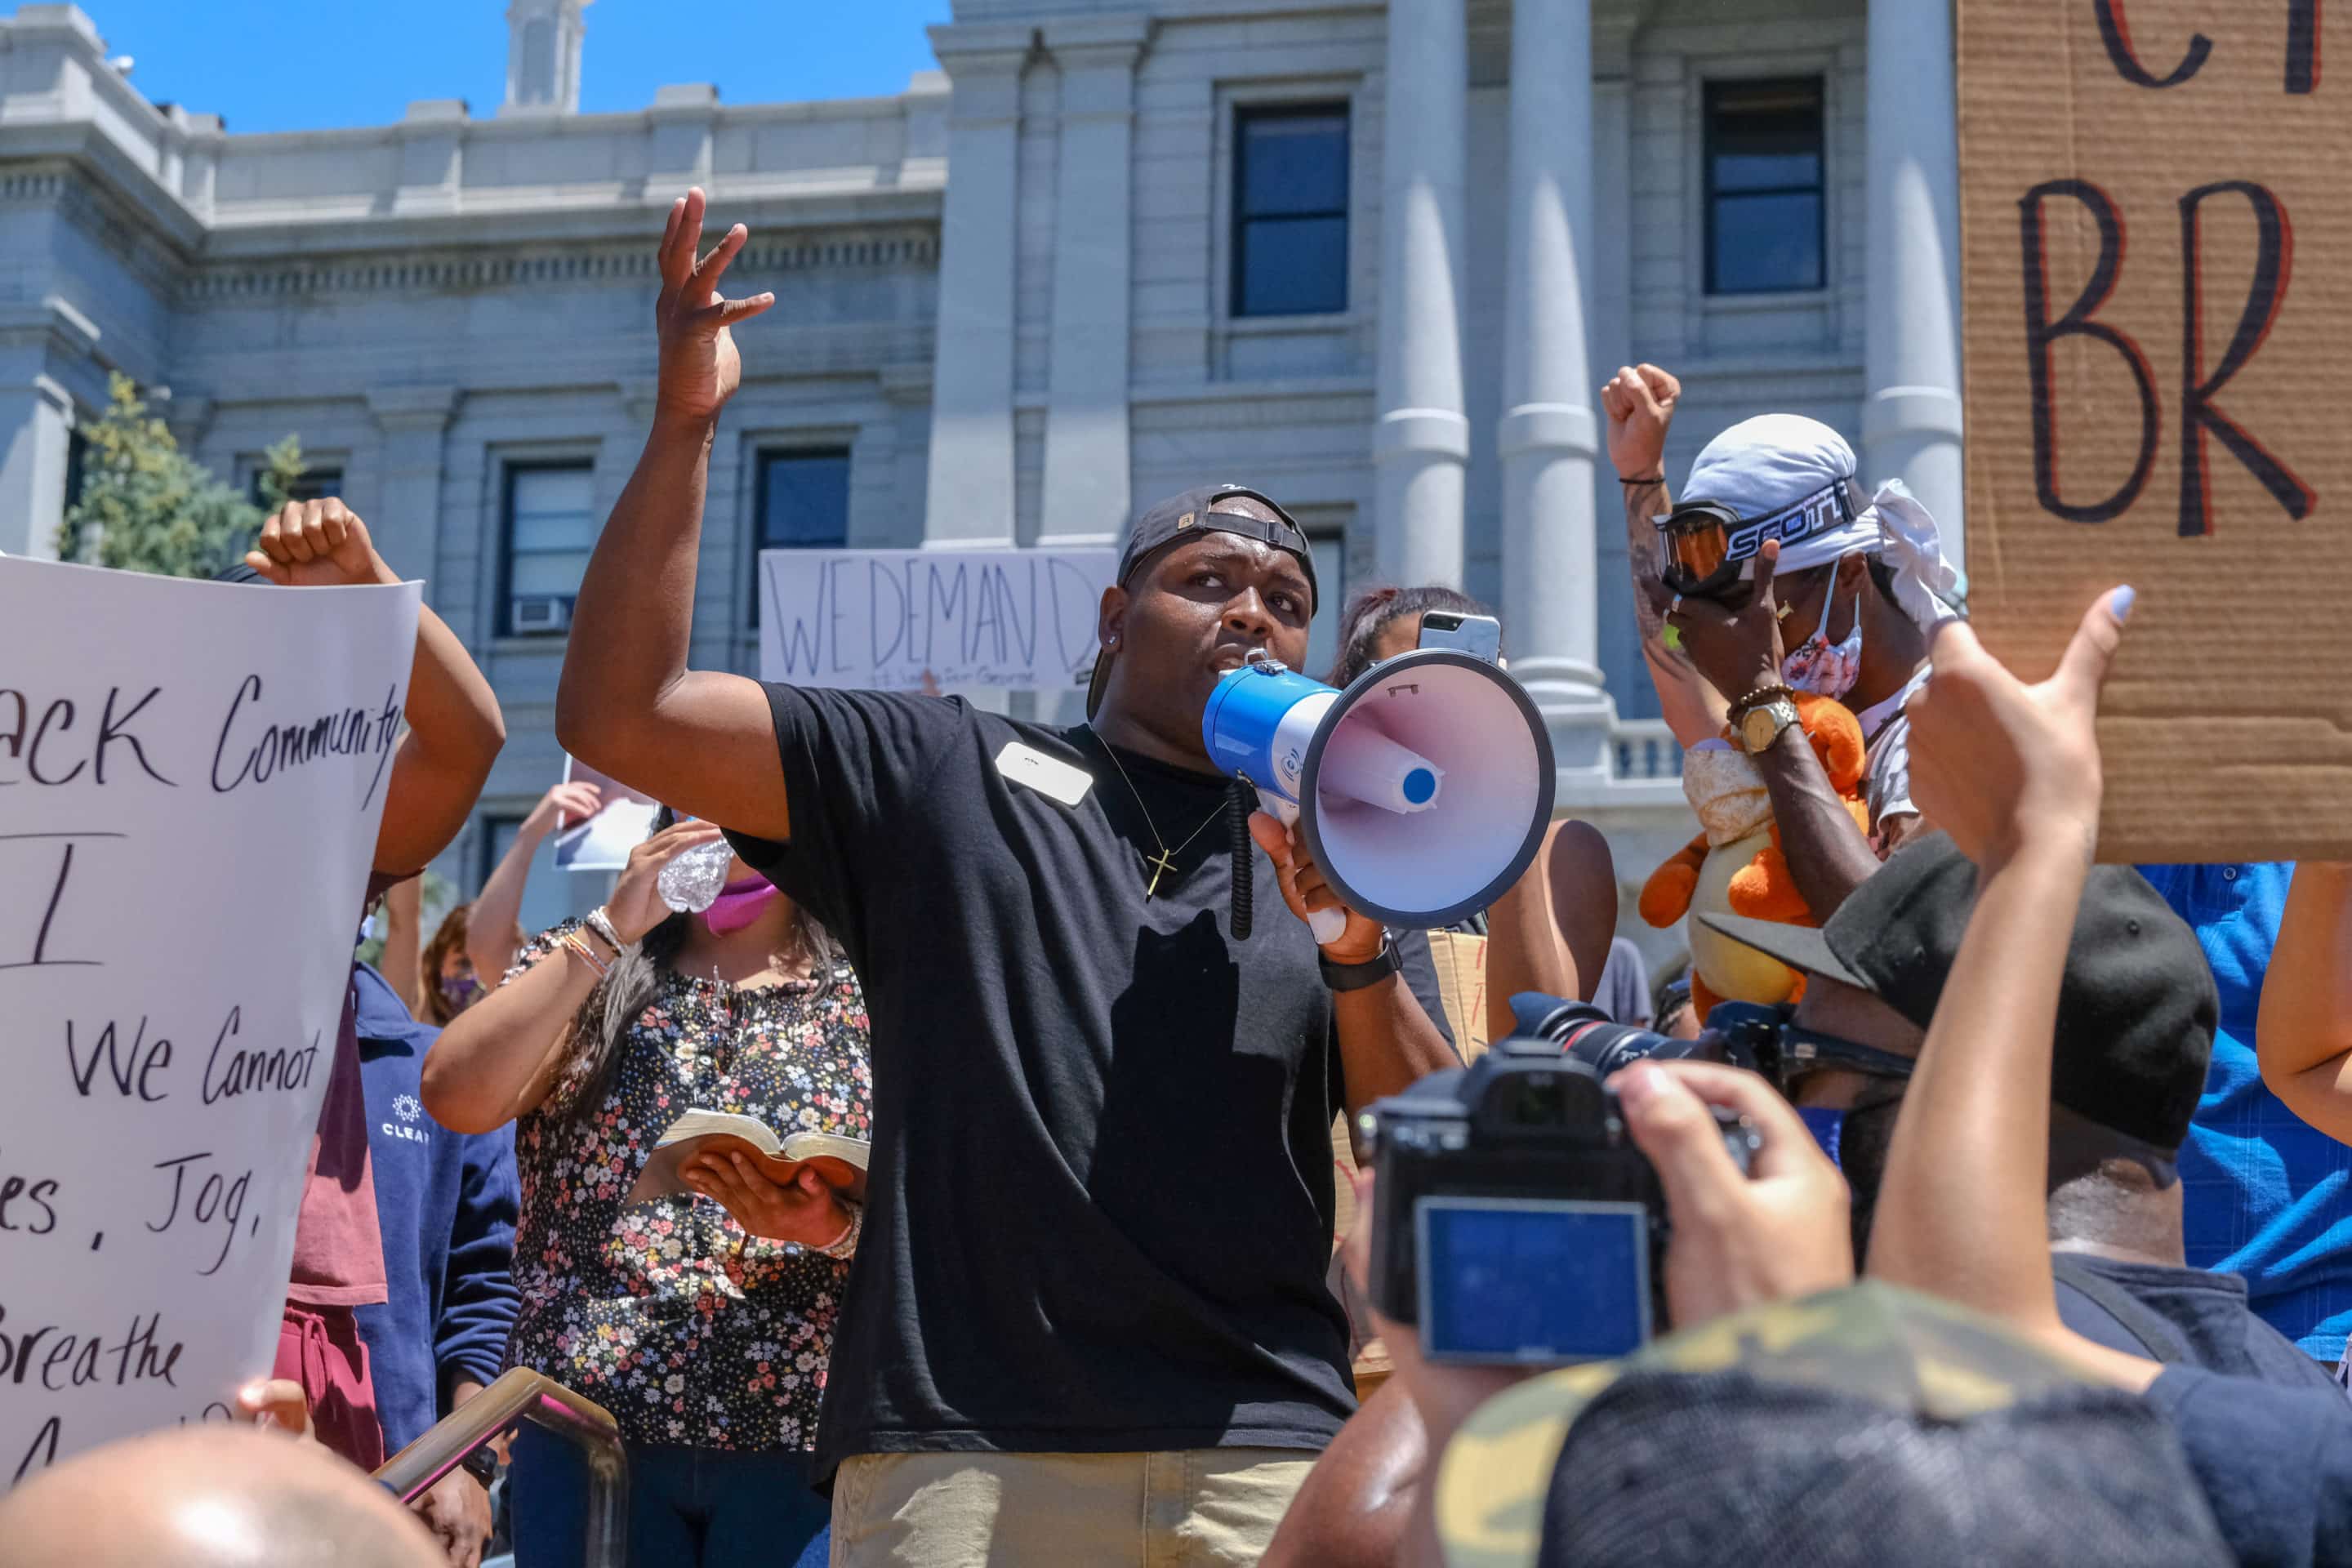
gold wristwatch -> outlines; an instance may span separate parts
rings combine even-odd
[[[1746,754],[1758,755],[1769,748],[1784,731],[1801,722],[1791,688],[1775,685],[1753,690],[1731,707],[1728,729],[1735,742]]]

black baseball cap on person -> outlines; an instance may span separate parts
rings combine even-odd
[[[1115,583],[1123,588],[1149,557],[1168,546],[1203,531],[1223,531],[1259,541],[1296,557],[1308,579],[1310,593],[1319,599],[1312,551],[1303,529],[1280,504],[1254,488],[1233,484],[1199,486],[1158,502],[1139,516],[1128,535]],[[1099,703],[1111,662],[1108,654],[1098,654],[1089,682],[1085,711],[1090,719]],[[1219,504],[1236,498],[1257,501],[1276,514],[1274,522],[1236,511],[1216,510]]]
[[[2092,1122],[2167,1151],[2182,1145],[2204,1087],[2218,1017],[2217,986],[2194,933],[2137,870],[2126,866],[2095,866],[2086,880],[2063,974],[2055,1029],[2052,1099]],[[1901,849],[1850,895],[1823,927],[1812,930],[1725,914],[1701,914],[1702,923],[1792,967],[1869,992],[1924,1030],[1931,1021],[1977,899],[1978,871],[1948,835],[1935,832]]]

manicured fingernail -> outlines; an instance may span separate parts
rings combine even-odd
[[[2127,621],[2136,602],[2136,589],[2127,584],[2116,590],[2112,601],[2113,613],[2119,621]]]

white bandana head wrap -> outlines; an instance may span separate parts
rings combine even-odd
[[[1709,500],[1728,507],[1744,519],[1765,518],[1836,484],[1852,487],[1859,465],[1848,442],[1829,426],[1804,416],[1774,413],[1745,420],[1718,434],[1695,459],[1680,501]],[[1882,556],[1892,572],[1896,602],[1923,630],[1956,616],[1959,575],[1943,557],[1935,520],[1900,480],[1888,480],[1850,521],[1783,546],[1777,572],[1800,572],[1826,564],[1857,550]]]

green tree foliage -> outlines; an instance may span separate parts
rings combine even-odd
[[[268,513],[281,504],[303,470],[299,439],[291,434],[269,449],[258,486],[264,504],[259,508],[181,450],[163,420],[150,416],[134,382],[118,372],[110,377],[110,404],[104,417],[88,430],[80,498],[68,511],[56,543],[61,559],[176,577],[210,578],[242,558]]]

